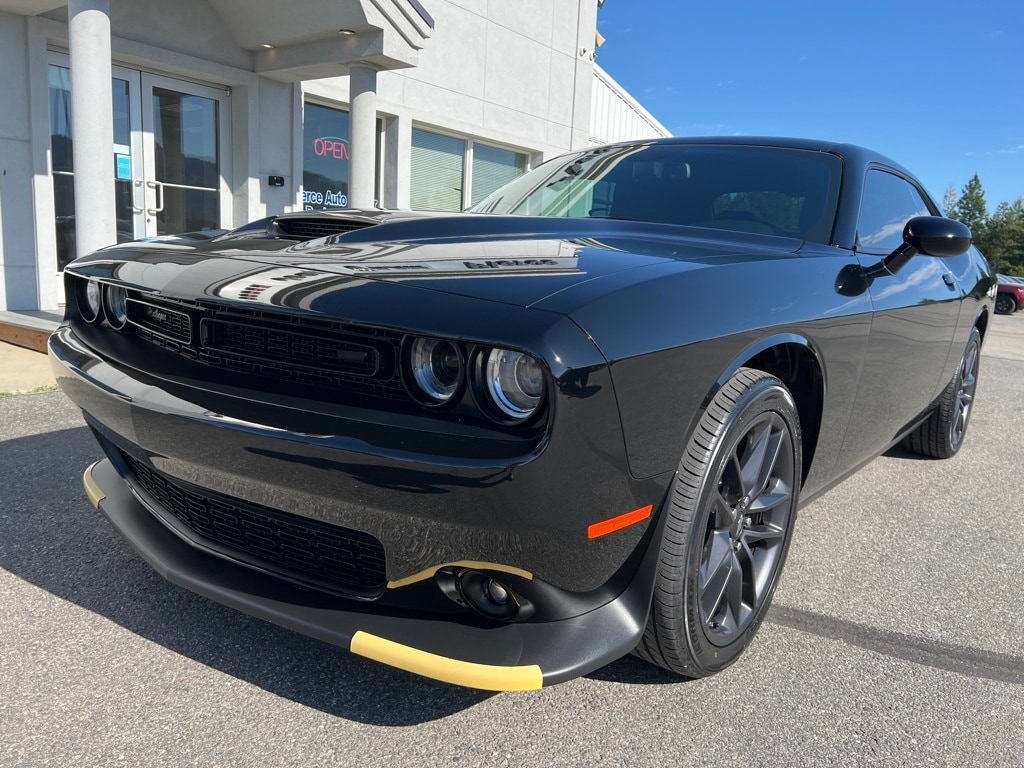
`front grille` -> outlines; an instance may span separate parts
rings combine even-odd
[[[279,236],[287,239],[308,240],[334,235],[357,230],[373,225],[373,223],[359,220],[316,217],[303,218],[280,218],[273,221]]]
[[[145,329],[166,335],[175,340],[187,343],[191,338],[191,319],[188,314],[135,299],[129,299],[126,304],[129,321]]]
[[[378,371],[380,352],[370,343],[361,344],[353,341],[321,334],[305,333],[291,329],[238,321],[207,319],[203,321],[204,346],[209,349],[312,367],[318,370],[329,370],[361,376],[374,376]]]
[[[210,302],[189,302],[145,295],[130,290],[128,304],[129,318],[138,337],[197,363],[227,371],[294,383],[331,388],[332,400],[345,393],[409,400],[397,363],[402,334],[383,329],[354,325],[332,320],[289,315],[256,309],[233,309]],[[249,379],[246,384],[253,387],[258,381]]]
[[[130,480],[178,523],[198,542],[220,553],[294,580],[345,595],[369,598],[379,596],[386,583],[384,549],[376,538],[368,534],[214,495],[172,481],[148,465],[124,452],[120,452],[130,472]]]

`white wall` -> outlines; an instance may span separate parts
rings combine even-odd
[[[590,104],[593,70],[591,55],[596,21],[596,0],[516,0],[433,0],[429,8],[438,23],[415,68],[378,73],[378,112],[385,116],[387,140],[407,141],[413,124],[490,142],[527,152],[536,160],[587,146],[590,138]],[[408,207],[409,154],[406,147],[389,145],[384,163],[385,177],[384,206]],[[348,77],[308,81],[302,85],[306,94],[318,101],[348,105]]]
[[[622,141],[668,137],[672,134],[617,82],[601,68],[595,65],[592,87],[590,122],[591,143],[596,145]]]
[[[30,22],[24,17],[0,13],[0,70],[5,74],[0,83],[0,155],[0,309],[32,309],[56,303],[56,280],[40,280],[40,270],[56,271],[56,264],[52,208],[52,188],[49,184],[47,157],[33,141],[33,130],[37,129],[41,113],[46,115],[46,89],[40,94],[29,89],[29,73],[39,69],[40,60],[31,43]],[[37,207],[42,204],[42,214],[47,216],[47,202],[49,206],[49,236],[39,241],[37,229],[46,229],[38,225]]]

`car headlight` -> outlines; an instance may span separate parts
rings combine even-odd
[[[447,340],[432,338],[417,338],[411,345],[409,355],[409,370],[419,391],[430,403],[441,404],[450,401],[460,388],[465,376],[465,366],[463,356],[456,344]]]
[[[526,420],[536,412],[544,396],[545,382],[543,368],[536,359],[524,353],[495,347],[489,354],[484,367],[486,388],[492,402],[503,416],[518,421]]]
[[[105,313],[108,321],[114,328],[119,330],[124,328],[127,321],[127,294],[126,289],[120,286],[108,285],[104,290]]]
[[[86,322],[93,323],[98,319],[101,309],[101,286],[97,281],[90,279],[78,279],[79,310],[83,318]]]

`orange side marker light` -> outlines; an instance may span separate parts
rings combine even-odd
[[[649,505],[630,512],[593,524],[588,527],[588,539],[594,539],[609,534],[649,518],[653,510],[653,505]]]

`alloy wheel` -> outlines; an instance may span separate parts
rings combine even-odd
[[[790,428],[778,413],[769,410],[756,419],[733,446],[721,472],[708,517],[698,576],[700,617],[708,639],[716,645],[727,645],[746,629],[769,594],[780,564],[791,519],[796,479]]]

